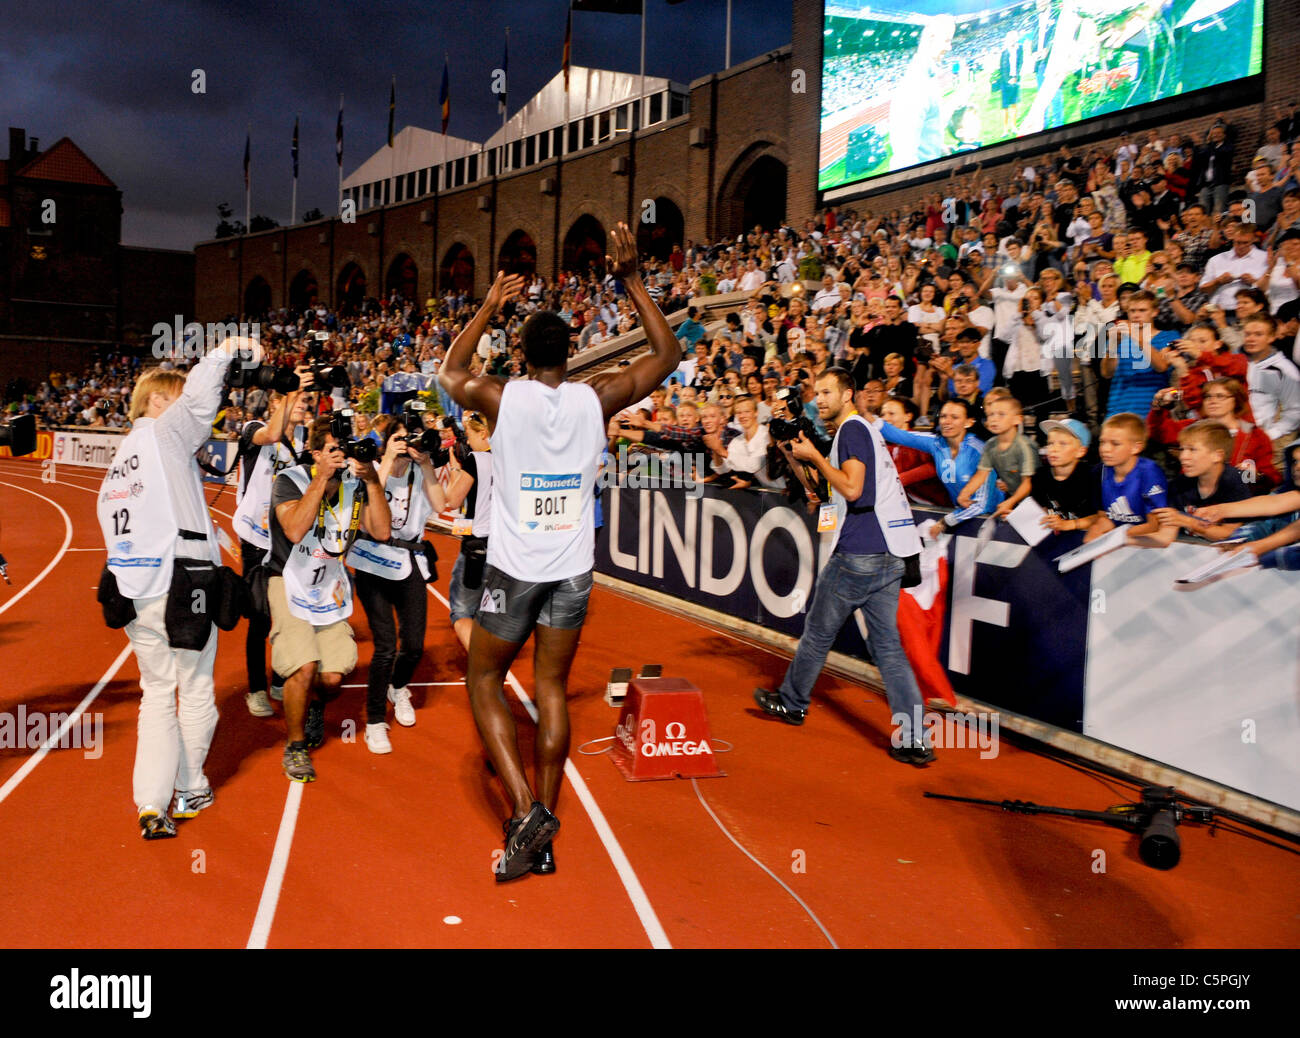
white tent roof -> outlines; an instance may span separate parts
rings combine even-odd
[[[641,79],[639,75],[577,66],[571,66],[568,100],[568,116],[570,120],[618,106],[641,95]],[[504,143],[507,138],[511,141],[548,129],[563,126],[565,122],[565,97],[563,72],[561,71],[508,120],[505,129],[500,129],[490,137],[483,147],[487,150]],[[661,93],[672,84],[665,78],[645,76],[645,96]]]
[[[475,142],[451,136],[445,138],[439,133],[409,125],[394,135],[392,150],[386,144],[342,182],[345,189],[363,185],[431,167],[438,164],[482,151],[482,146]]]

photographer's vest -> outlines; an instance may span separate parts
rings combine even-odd
[[[137,425],[121,442],[99,490],[97,515],[107,548],[107,565],[116,578],[121,595],[130,599],[148,599],[166,594],[170,590],[176,545],[180,532],[153,426]]]
[[[338,506],[331,508],[323,499],[316,519],[298,544],[294,545],[284,566],[283,575],[288,609],[292,615],[316,626],[325,626],[350,617],[353,608],[351,584],[343,559],[338,553],[345,547],[350,531],[358,528],[364,497],[359,481],[348,475],[341,481]],[[304,495],[312,478],[307,468],[301,465],[286,469],[282,475],[290,479]]]
[[[854,414],[840,424],[833,441],[829,458],[831,465],[841,468],[840,445],[841,431],[852,421],[859,422],[867,429],[874,449],[875,497],[874,510],[890,554],[902,558],[917,555],[921,550],[921,543],[906,494],[884,440],[876,429],[859,415]],[[830,551],[834,551],[849,512],[849,504],[842,494],[832,487],[832,501],[835,513],[835,525]]]
[[[390,509],[392,542],[382,543],[361,535],[346,556],[346,562],[358,571],[390,580],[401,581],[411,576],[413,551],[408,545],[423,539],[425,523],[433,510],[423,489],[423,473],[417,464],[408,463],[408,472],[400,477],[390,476],[385,485],[385,495]],[[427,566],[423,553],[414,555],[424,581],[428,579]]]
[[[264,550],[271,549],[269,515],[272,487],[275,477],[281,472],[297,464],[297,457],[282,439],[273,444],[261,446],[245,486],[242,460],[237,487],[237,507],[233,517],[233,526],[237,537]],[[295,430],[295,441],[300,444],[303,426]]]
[[[533,582],[557,582],[589,572],[594,566],[593,497],[597,460],[606,444],[605,424],[598,395],[587,382],[565,382],[555,389],[539,381],[511,381],[503,387],[496,426],[492,436],[493,472],[493,517],[486,562],[512,578]]]
[[[452,533],[457,536],[472,536],[478,538],[489,538],[491,530],[492,494],[493,473],[491,452],[471,452],[475,462],[477,476],[463,507],[463,513],[453,521]]]

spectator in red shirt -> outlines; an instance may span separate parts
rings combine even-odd
[[[932,457],[926,452],[898,444],[886,443],[909,500],[919,504],[928,504],[947,508],[951,507],[951,500],[946,489],[938,479]],[[897,428],[910,431],[912,424],[919,415],[919,408],[912,399],[904,397],[889,397],[881,404],[881,417],[891,425]]]
[[[1206,383],[1202,396],[1202,412],[1205,419],[1220,422],[1233,434],[1233,449],[1226,462],[1241,471],[1244,484],[1252,495],[1268,494],[1282,480],[1273,462],[1273,445],[1268,436],[1243,416],[1249,408],[1248,392],[1244,384],[1236,378],[1222,378]],[[1175,400],[1169,389],[1157,393],[1148,420],[1148,426],[1152,439],[1166,445],[1177,444],[1181,431],[1194,423],[1194,419],[1174,420],[1167,409]]]
[[[1217,329],[1208,323],[1198,323],[1189,328],[1183,339],[1176,341],[1171,348],[1177,351],[1171,362],[1180,375],[1177,388],[1185,408],[1193,413],[1201,410],[1203,386],[1214,379],[1231,378],[1245,381],[1249,362],[1243,354],[1230,352],[1220,338]],[[1245,410],[1240,417],[1247,422],[1254,422],[1254,417],[1247,398]]]

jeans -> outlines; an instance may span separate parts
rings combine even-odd
[[[913,737],[910,731],[914,710],[920,711],[923,706],[917,682],[901,644],[897,626],[898,602],[905,565],[902,559],[889,554],[856,555],[836,552],[831,556],[818,581],[802,637],[779,689],[782,700],[788,708],[803,711],[809,707],[812,690],[835,638],[855,609],[862,608],[868,626],[870,651],[883,678],[891,713],[906,718],[901,724],[905,744],[920,741],[920,732]]]
[[[363,572],[356,572],[355,587],[371,629],[374,647],[367,687],[367,724],[381,723],[386,719],[388,687],[404,688],[411,679],[423,655],[427,621],[427,587],[412,561],[412,573],[404,580],[390,580]]]

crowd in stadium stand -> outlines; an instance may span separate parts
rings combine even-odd
[[[836,364],[852,370],[862,412],[883,417],[901,475],[914,501],[979,515],[1018,502],[1041,461],[1035,448],[1018,468],[1004,463],[1023,435],[1045,448],[1044,420],[1075,437],[1066,447],[1105,462],[1089,518],[1125,522],[1149,535],[1179,525],[1173,500],[1207,504],[1294,487],[1288,450],[1300,427],[1300,119],[1292,105],[1257,143],[1247,184],[1232,179],[1235,148],[1248,146],[1220,122],[1198,141],[1152,131],[1082,152],[1068,148],[999,180],[982,172],[951,178],[911,212],[829,208],[800,228],[756,228],[736,239],[705,245],[688,241],[665,261],[646,260],[644,277],[666,313],[714,295],[743,293],[722,322],[692,312],[676,329],[691,365],[636,411],[610,424],[610,449],[687,452],[703,459],[702,478],[809,499],[818,493],[769,433],[770,420],[804,418],[819,433],[813,389],[817,374]],[[426,301],[370,300],[357,315],[318,310],[265,317],[262,332],[270,363],[299,363],[318,332],[326,332],[325,356],[346,366],[348,386],[333,395],[373,414],[421,390],[456,415],[433,375],[475,304],[463,294]],[[535,277],[521,306],[480,341],[475,367],[513,379],[524,374],[516,330],[529,312],[552,308],[573,325],[575,354],[635,326],[619,285],[593,268],[587,276]],[[106,355],[80,375],[54,375],[7,408],[34,411],[45,425],[120,426],[137,359]],[[235,436],[244,418],[266,411],[266,393],[235,391],[217,434]],[[1222,451],[1224,465],[1205,471],[1184,459]]]

